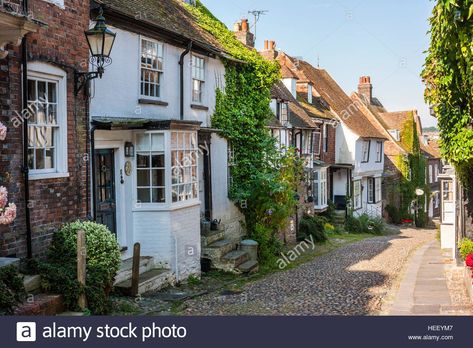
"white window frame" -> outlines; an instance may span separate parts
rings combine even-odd
[[[376,202],[375,180],[375,179],[370,177],[370,178],[367,179],[367,203],[370,204],[375,204]]]
[[[429,178],[429,183],[432,184],[433,182],[433,168],[431,164],[428,166]]]
[[[382,198],[382,179],[381,177],[377,177],[373,180],[375,180],[375,202],[377,203],[381,202]]]
[[[364,163],[369,163],[370,159],[371,141],[372,140],[363,140],[362,143],[362,157],[361,162]]]
[[[355,180],[353,183],[353,206],[354,210],[358,210],[362,208],[362,187],[361,180]]]
[[[177,183],[171,182],[171,195],[172,193],[171,202],[173,204],[182,204],[193,201],[199,200],[199,183],[198,160],[198,143],[197,132],[193,131],[173,130],[171,132],[171,144],[170,148],[171,152],[171,174],[173,179],[175,174],[174,170],[180,167],[183,169],[184,173],[183,177],[186,177],[186,173],[187,169],[190,169],[190,176],[191,180]],[[179,190],[183,187],[187,186],[190,185],[191,190],[195,195],[195,197],[180,199]],[[174,133],[178,138],[182,137],[186,138],[188,136],[189,144],[185,140],[183,146],[176,147],[172,144],[172,140]],[[177,162],[177,166],[173,166],[172,161],[173,152],[180,152],[184,155],[181,163]],[[174,201],[173,195],[176,191],[178,194],[178,200]],[[192,175],[195,169],[195,176]],[[182,144],[179,140],[178,144]]]
[[[434,165],[434,182],[436,183],[438,182],[438,178],[439,170],[438,165],[436,162]]]
[[[43,0],[46,2],[50,3],[59,7],[62,9],[66,9],[65,8],[64,0]]]
[[[138,63],[139,71],[139,96],[143,99],[158,100],[160,101],[164,99],[164,90],[163,85],[164,87],[165,69],[165,64],[166,48],[163,42],[146,37],[140,35],[139,42],[139,65]],[[157,69],[143,67],[141,59],[142,59],[143,50],[142,49],[143,41],[147,41],[162,47],[162,69],[157,68]],[[142,70],[145,69],[153,71],[158,72],[159,76],[159,81],[160,81],[158,86],[159,90],[159,96],[150,96],[142,93],[141,91],[143,82],[142,79]]]
[[[28,65],[28,79],[39,80],[56,83],[57,85],[57,123],[58,127],[55,148],[55,168],[51,169],[29,170],[29,180],[38,180],[47,179],[68,177],[68,150],[67,133],[68,135],[67,121],[68,117],[67,112],[67,73],[59,68],[49,64],[41,62],[30,62]]]
[[[318,210],[324,209],[328,207],[327,179],[327,167],[322,167],[324,168],[314,169],[313,185],[314,201],[314,205],[315,209],[320,209]]]
[[[383,150],[383,142],[381,141],[377,141],[376,144],[376,162],[378,163],[382,163],[384,153]]]
[[[442,203],[441,212],[442,224],[455,224],[455,197],[454,184],[452,180],[445,180],[442,182],[441,189],[442,198],[441,203]]]
[[[276,108],[276,116],[278,120],[283,126],[287,126],[289,123],[289,106],[288,102],[282,101],[277,101]],[[282,119],[283,113],[283,106],[286,110],[286,112],[285,119]]]
[[[399,142],[400,140],[400,131],[396,129],[390,129],[392,130],[388,130],[388,131],[392,137],[393,137],[395,141]]]
[[[201,56],[196,54],[192,54],[190,58],[191,60],[191,100],[192,104],[203,105],[204,105],[205,98],[206,94],[205,92],[207,72],[207,62],[205,58]],[[194,58],[201,60],[203,64],[202,71],[203,69],[203,77],[204,78],[200,79],[194,77]],[[194,100],[194,81],[196,80],[200,82],[200,101],[198,101]]]

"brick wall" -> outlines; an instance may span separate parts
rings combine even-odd
[[[7,58],[0,61],[0,101],[1,119],[9,130],[7,138],[0,146],[0,163],[1,185],[8,187],[10,201],[16,203],[18,208],[18,217],[11,226],[0,226],[0,256],[13,256],[22,257],[26,256],[26,239],[25,204],[29,204],[31,212],[33,255],[39,257],[44,255],[53,233],[62,223],[86,217],[86,165],[82,159],[87,151],[86,105],[84,96],[75,98],[73,93],[74,87],[74,68],[81,70],[87,69],[88,49],[83,32],[89,27],[89,2],[81,0],[65,0],[65,10],[42,0],[30,0],[30,11],[35,18],[47,23],[47,27],[40,28],[37,33],[27,34],[28,61],[39,61],[51,64],[64,70],[67,74],[67,92],[68,164],[69,178],[30,181],[30,202],[24,202],[24,187],[22,171],[22,127],[15,128],[11,122],[15,111],[22,112],[21,83],[21,48],[12,48]]]

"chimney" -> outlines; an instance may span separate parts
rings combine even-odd
[[[250,32],[249,27],[248,19],[241,19],[240,21],[235,23],[234,27],[234,31],[237,39],[245,45],[249,47],[254,48],[255,44],[254,39],[254,34]]]
[[[372,103],[372,93],[373,87],[371,83],[371,80],[369,76],[363,76],[359,78],[358,92],[365,100],[367,102],[370,104]]]

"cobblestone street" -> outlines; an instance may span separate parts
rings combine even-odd
[[[241,293],[225,295],[217,293],[187,301],[181,314],[190,315],[380,315],[389,313],[389,308],[394,300],[407,264],[414,252],[422,246],[435,240],[435,230],[419,230],[407,228],[394,235],[375,237],[342,247],[297,268],[271,275],[266,278],[246,285]]]

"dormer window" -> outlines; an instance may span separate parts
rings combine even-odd
[[[392,137],[393,137],[395,141],[400,141],[400,131],[396,129],[393,129],[388,131]]]
[[[308,103],[311,104],[313,103],[313,97],[312,86],[313,85],[309,84],[307,86],[307,93]]]

